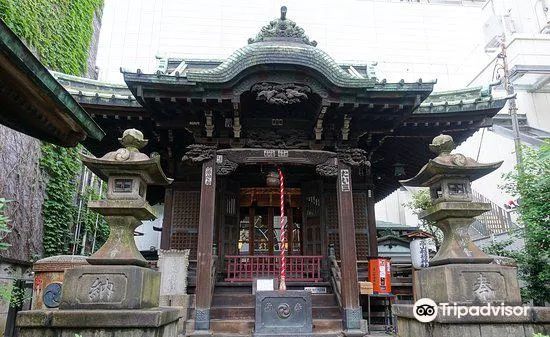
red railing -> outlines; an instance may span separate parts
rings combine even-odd
[[[236,256],[226,256],[227,264],[227,276],[225,280],[230,282],[251,281],[256,278],[278,278],[280,270],[280,256],[240,256]],[[286,282],[318,282],[322,280],[321,275],[321,264],[322,256],[286,256]]]

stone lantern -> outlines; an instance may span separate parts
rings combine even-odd
[[[68,269],[65,275],[65,285],[59,309],[144,309],[158,306],[160,277],[158,272],[145,268],[148,264],[137,248],[133,234],[135,229],[144,220],[152,220],[157,216],[146,198],[147,185],[168,185],[173,180],[166,177],[161,169],[159,157],[150,157],[140,151],[147,143],[140,131],[133,129],[127,129],[119,140],[123,147],[98,158],[82,154],[81,158],[84,164],[99,177],[107,182],[107,200],[89,201],[89,208],[105,216],[110,228],[110,234],[104,245],[87,259],[90,266]]]
[[[103,264],[147,266],[147,262],[140,253],[136,247],[133,235],[135,228],[140,225],[142,220],[152,220],[157,216],[151,206],[146,200],[147,185],[168,185],[173,181],[165,176],[160,165],[160,157],[150,157],[138,151],[148,143],[140,131],[133,129],[127,129],[119,140],[124,147],[108,153],[101,158],[97,158],[81,154],[82,162],[99,177],[107,182],[107,200],[89,201],[89,208],[105,216],[110,226],[110,236],[104,245],[95,253],[86,260],[93,265]]]
[[[43,335],[70,336],[79,335],[85,337],[104,335],[116,337],[138,336],[175,336],[181,312],[176,308],[159,307],[160,273],[147,267],[147,262],[137,249],[133,234],[136,227],[140,225],[142,220],[153,219],[157,216],[146,199],[147,185],[169,185],[173,180],[166,177],[161,169],[159,157],[151,157],[139,152],[147,143],[140,131],[133,129],[125,130],[119,141],[123,147],[100,158],[85,155],[81,155],[83,163],[93,172],[108,183],[106,200],[89,202],[89,208],[105,216],[110,228],[109,238],[99,250],[87,259],[88,265],[74,267],[65,271],[61,300],[57,310],[33,310],[19,313],[18,321],[22,337],[45,336]]]
[[[466,304],[499,301],[510,303],[520,303],[519,288],[515,266],[495,265],[494,259],[482,251],[471,241],[468,230],[475,217],[491,210],[491,204],[473,201],[472,195],[471,182],[499,168],[502,162],[483,164],[461,154],[450,154],[455,147],[452,137],[445,135],[436,136],[429,148],[439,155],[427,163],[414,178],[400,182],[405,186],[426,187],[430,188],[431,204],[419,217],[432,222],[443,231],[443,241],[437,253],[430,262],[430,266],[417,272],[418,287],[416,291],[418,298],[429,298],[438,303],[451,302]]]
[[[429,148],[439,156],[427,163],[414,178],[400,182],[406,186],[429,187],[432,205],[426,210],[420,214],[420,218],[434,222],[442,231],[444,235],[442,244],[437,254],[430,262],[431,266],[453,263],[489,263],[492,259],[471,242],[468,232],[468,227],[474,222],[474,217],[482,214],[487,211],[491,210],[491,204],[473,201],[472,197],[471,182],[497,169],[503,162],[482,164],[461,154],[453,154],[449,153],[456,147],[451,136],[441,135],[434,138]]]

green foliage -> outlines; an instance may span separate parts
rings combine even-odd
[[[97,200],[102,196],[91,187],[86,188],[83,194],[79,195],[79,183],[78,179],[83,167],[78,155],[78,151],[84,151],[83,147],[70,149],[63,148],[50,144],[43,143],[41,147],[42,154],[39,165],[49,178],[46,188],[46,196],[42,210],[44,218],[44,240],[43,240],[45,256],[49,256],[72,253],[71,246],[77,245],[76,253],[81,252],[82,238],[78,237],[74,243],[74,229],[77,225],[77,215],[78,209],[77,200],[83,200],[79,221],[81,228],[80,234],[87,233],[84,245],[83,254],[92,253],[91,248],[94,237],[96,241],[94,246],[96,250],[105,242],[109,234],[109,229],[104,217],[88,210],[87,205],[87,200]]]
[[[519,252],[511,250],[508,249],[508,245],[509,246],[515,241],[512,239],[508,239],[500,242],[494,242],[487,246],[482,248],[483,249],[481,250],[490,255],[494,255],[498,256],[507,257],[511,258],[516,259],[519,257]]]
[[[43,206],[42,211],[44,218],[44,248],[45,256],[49,256],[69,253],[72,228],[75,221],[76,209],[75,199],[77,194],[77,175],[81,169],[81,163],[78,157],[77,150],[73,148],[69,149],[56,146],[51,144],[43,143],[41,149],[40,167],[47,175],[49,179],[46,186],[46,197]]]
[[[79,242],[81,250],[85,253],[92,253],[92,247],[96,250],[104,244],[109,235],[109,227],[104,217],[95,212],[92,212],[87,209],[87,204],[89,200],[98,200],[102,198],[102,194],[104,194],[105,190],[100,193],[90,186],[89,186],[81,197],[84,201],[83,213],[81,222],[82,232],[87,234],[85,242],[83,242],[84,246],[82,250],[82,242]]]
[[[5,215],[6,205],[10,201],[4,198],[0,198],[0,240],[4,239],[5,234],[9,233],[11,231],[9,227],[8,226],[10,219]],[[6,249],[10,246],[9,244],[4,242],[0,242],[0,250]]]
[[[18,287],[14,284],[9,285],[3,284],[0,287],[0,299],[8,303],[10,307],[21,307],[24,301],[30,300],[32,296],[31,289],[25,289]]]
[[[46,67],[69,74],[82,75],[86,72],[89,46],[93,32],[92,23],[94,12],[102,6],[103,0],[1,0],[0,5],[0,18],[20,37],[35,49]]]
[[[414,194],[409,202],[403,204],[403,206],[407,207],[412,210],[413,214],[418,216],[430,206],[431,206],[431,198],[429,192],[426,188],[425,190],[421,190]],[[443,237],[441,230],[435,226],[435,222],[420,219],[420,223],[419,228],[424,231],[432,235],[434,243],[437,249],[440,247]]]
[[[521,164],[517,166],[516,170],[505,175],[506,184],[503,188],[510,194],[520,198],[518,210],[520,215],[519,220],[524,226],[525,250],[518,258],[520,274],[526,285],[522,293],[525,300],[533,300],[535,304],[542,305],[546,302],[550,302],[550,201],[550,145],[550,141],[546,141],[540,149],[534,150],[526,147],[522,151],[523,155]]]
[[[532,336],[535,337],[550,337],[550,336],[542,334],[543,333],[536,333]]]

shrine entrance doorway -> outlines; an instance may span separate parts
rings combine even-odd
[[[278,278],[280,271],[280,257],[283,249],[285,250],[287,270],[287,281],[312,282],[321,281],[321,262],[323,257],[319,255],[304,255],[304,232],[301,193],[301,188],[291,188],[285,189],[285,214],[287,221],[285,228],[285,241],[284,248],[281,243],[280,200],[280,191],[278,187],[240,188],[240,216],[238,232],[237,255],[226,255],[226,281],[233,282],[251,281],[256,278]]]

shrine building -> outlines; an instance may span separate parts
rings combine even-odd
[[[503,108],[508,97],[492,97],[491,85],[436,93],[432,92],[436,83],[432,81],[391,82],[375,77],[371,64],[338,64],[304,34],[304,30],[287,18],[285,8],[278,19],[273,20],[243,47],[224,60],[190,60],[169,58],[162,61],[157,73],[122,71],[126,85],[116,85],[55,73],[56,77],[107,135],[100,141],[89,138],[84,143],[96,156],[119,147],[117,137],[127,128],[137,128],[150,141],[143,151],[160,155],[163,170],[175,181],[166,188],[150,188],[148,195],[151,203],[164,202],[164,213],[161,237],[161,249],[190,249],[189,292],[196,294],[188,319],[196,330],[249,333],[252,319],[244,318],[246,312],[227,314],[220,302],[232,303],[228,293],[230,288],[247,302],[254,279],[261,277],[278,278],[281,249],[287,254],[287,286],[290,290],[319,285],[332,289],[336,311],[318,309],[314,300],[313,318],[316,329],[325,325],[340,331],[352,328],[362,319],[358,283],[358,264],[378,255],[374,205],[399,187],[399,181],[414,176],[429,159],[435,156],[428,148],[430,141],[441,133],[449,135],[459,144],[480,128],[490,126],[494,115]],[[280,245],[280,185],[278,169],[283,173],[285,189],[286,244]],[[333,247],[338,274],[331,263],[329,247]]]

